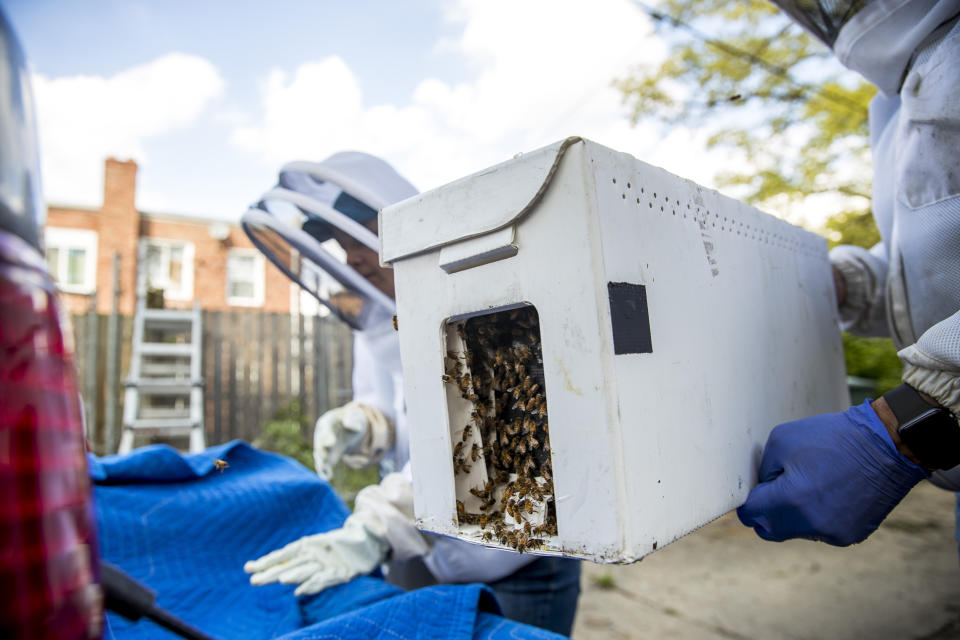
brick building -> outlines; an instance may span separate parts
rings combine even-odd
[[[196,299],[205,310],[255,309],[285,313],[291,310],[291,282],[255,249],[239,224],[203,218],[141,212],[135,206],[137,164],[133,161],[120,161],[110,157],[105,163],[104,198],[99,210],[54,205],[48,208],[45,232],[47,260],[70,313],[86,312],[90,307],[90,296],[95,295],[99,313],[108,313],[112,307],[112,267],[114,253],[120,256],[120,314],[131,315],[135,307],[138,279],[142,277],[150,288],[163,290],[164,306],[169,308],[192,307]]]

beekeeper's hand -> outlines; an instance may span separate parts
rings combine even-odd
[[[886,428],[868,401],[841,413],[819,415],[777,426],[770,435],[762,457],[759,473],[760,482],[737,512],[742,523],[755,529],[759,536],[767,540],[780,541],[792,538],[805,538],[842,546],[860,542],[872,533],[915,484],[929,474],[898,452]]]
[[[307,595],[316,593],[330,586],[346,582],[358,575],[369,573],[388,558],[400,560],[423,555],[429,550],[423,537],[413,524],[413,490],[409,478],[400,473],[392,473],[385,477],[379,485],[372,485],[361,490],[356,499],[354,513],[348,517],[342,528],[319,534],[304,537],[260,558],[246,563],[243,570],[251,574],[250,581],[254,586],[276,582],[301,585],[294,591],[295,595]]]
[[[378,462],[393,445],[394,437],[394,428],[392,422],[380,411],[372,406],[356,402],[351,402],[343,406],[326,412],[317,421],[314,433],[314,458],[316,471],[323,478],[329,480],[334,466],[342,459],[351,468],[362,468]]]

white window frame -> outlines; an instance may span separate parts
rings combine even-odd
[[[98,235],[96,231],[84,229],[53,227],[46,227],[44,231],[45,248],[56,248],[58,252],[57,266],[53,275],[60,290],[67,293],[90,294],[96,290]],[[72,249],[80,249],[86,252],[83,280],[81,284],[70,284],[66,282],[68,253]]]
[[[193,243],[185,240],[153,237],[142,237],[139,244],[139,263],[143,282],[152,287],[162,288],[164,292],[164,299],[178,301],[192,301],[194,297],[194,259],[195,251]],[[147,261],[147,250],[149,246],[160,247],[169,262],[169,250],[174,247],[179,247],[183,249],[182,281],[179,288],[170,287],[168,282],[150,282]]]
[[[254,307],[262,307],[265,302],[265,261],[261,252],[253,248],[232,248],[228,250],[225,270],[226,302],[231,306]],[[230,268],[230,257],[252,257],[254,261],[254,275],[253,286],[254,292],[253,296],[230,296],[231,279]]]

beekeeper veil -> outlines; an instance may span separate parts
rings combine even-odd
[[[385,161],[366,153],[351,151],[338,153],[319,163],[299,161],[289,163],[281,168],[277,186],[267,192],[242,217],[242,226],[255,245],[283,272],[354,329],[362,330],[389,319],[395,312],[394,301],[348,264],[342,243],[358,243],[377,253],[378,237],[364,225],[377,217],[378,209],[416,194],[417,190]]]
[[[848,68],[858,72],[889,97],[898,93],[905,73],[917,48],[936,28],[960,14],[960,0],[773,0],[774,3],[801,25],[831,48],[841,63]]]

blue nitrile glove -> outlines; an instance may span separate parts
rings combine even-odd
[[[841,413],[818,415],[777,426],[771,433],[764,451],[759,471],[760,482],[737,512],[742,523],[755,529],[759,536],[767,540],[778,541],[794,538],[806,538],[844,547],[862,541],[873,532],[916,483],[928,476],[927,472],[900,454],[868,400]]]

